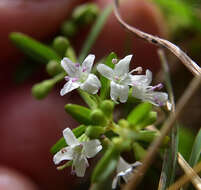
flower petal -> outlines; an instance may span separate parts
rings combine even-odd
[[[63,130],[63,135],[66,142],[69,146],[75,146],[80,144],[80,142],[78,141],[73,133],[70,128],[67,128]]]
[[[129,163],[128,163],[121,157],[120,157],[118,162],[117,169],[117,173],[124,172],[128,169],[132,167]]]
[[[54,155],[53,160],[56,165],[60,163],[61,161],[66,160],[72,160],[73,158],[73,149],[70,147],[66,147],[64,148],[63,148],[58,152]]]
[[[82,64],[82,68],[87,70],[85,71],[88,73],[90,73],[95,59],[95,55],[89,54],[85,59]]]
[[[66,72],[70,77],[77,77],[79,72],[79,67],[76,67],[76,64],[72,62],[69,58],[63,58],[62,62],[61,60],[61,65]]]
[[[150,102],[154,105],[159,106],[163,106],[168,100],[168,94],[164,92],[152,92],[148,93],[146,98],[144,99]]]
[[[115,66],[114,71],[115,75],[119,76],[123,76],[123,75],[128,73],[129,71],[129,66],[132,56],[133,55],[129,55],[125,57],[118,62]]]
[[[95,156],[98,152],[102,150],[102,146],[99,140],[95,139],[97,140],[92,140],[85,142],[83,142],[83,147],[84,145],[83,149],[84,147],[84,152],[87,158],[91,158]]]
[[[96,94],[101,86],[101,84],[99,80],[96,75],[92,74],[89,74],[85,82],[80,85],[80,87],[82,90],[87,91],[87,92],[92,94]]]
[[[112,81],[111,80],[110,87],[111,87],[110,92],[111,99],[116,102],[117,102],[117,100],[120,94],[120,85]]]
[[[117,188],[117,184],[119,179],[119,177],[120,176],[116,175],[113,180],[112,183],[112,189],[116,189]]]
[[[62,96],[66,94],[79,87],[80,86],[80,82],[74,82],[70,79],[63,87],[60,92],[61,97]]]
[[[146,86],[150,85],[150,84],[152,80],[152,72],[150,70],[146,70],[146,75],[130,75],[131,79],[131,84],[129,85],[136,86],[142,86],[146,87]]]
[[[113,78],[113,73],[114,73],[112,68],[111,68],[104,64],[98,64],[97,68],[98,72],[106,78],[110,80],[114,79]]]
[[[87,159],[81,155],[82,156],[78,156],[74,159],[74,163],[73,163],[75,167],[75,172],[78,177],[84,177],[84,176],[86,169],[89,165]]]
[[[123,103],[125,103],[127,100],[128,99],[129,87],[126,85],[123,86],[122,84],[120,90],[120,96],[119,94],[120,98],[120,102]]]

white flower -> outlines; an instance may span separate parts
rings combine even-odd
[[[111,81],[110,84],[111,89],[110,92],[111,99],[116,102],[118,98],[122,103],[126,102],[128,98],[129,86],[130,84],[131,86],[131,73],[135,71],[139,71],[140,68],[135,69],[130,72],[129,71],[129,66],[132,56],[133,55],[129,55],[122,59],[116,64],[115,65],[114,69],[111,68],[104,64],[99,64],[97,67],[98,72]]]
[[[161,106],[165,105],[168,100],[168,94],[163,92],[157,92],[154,90],[159,89],[159,90],[164,86],[160,83],[155,86],[150,86],[152,79],[152,73],[150,70],[146,70],[146,75],[138,75],[132,76],[133,93],[131,94],[136,98],[140,99],[143,101],[147,101],[157,106]]]
[[[54,155],[53,160],[55,164],[59,164],[61,161],[66,160],[72,160],[73,162],[72,166],[72,170],[75,171],[75,172],[78,177],[83,177],[85,173],[87,167],[89,166],[87,158],[91,158],[95,156],[100,150],[101,152],[102,146],[99,140],[92,140],[84,142],[79,142],[74,135],[70,128],[66,128],[63,132],[63,135],[68,146],[62,149]]]
[[[112,184],[112,189],[116,189],[118,183],[119,185],[121,178],[123,179],[125,183],[127,183],[132,175],[134,169],[142,164],[143,163],[139,162],[138,161],[132,164],[127,163],[121,156],[120,158],[117,165],[117,174],[114,178]]]
[[[96,75],[90,73],[92,68],[92,67],[95,57],[95,56],[91,54],[87,56],[81,66],[78,62],[77,64],[73,63],[70,59],[66,58],[65,58],[61,61],[61,65],[68,75],[68,76],[64,78],[68,81],[61,90],[60,92],[61,96],[62,96],[71,91],[80,87],[83,90],[87,91],[87,92],[92,94],[96,94],[101,86],[101,84],[99,80],[96,76]]]

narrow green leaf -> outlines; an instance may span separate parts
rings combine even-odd
[[[129,114],[127,118],[127,120],[132,127],[136,126],[136,125],[140,124],[141,120],[142,122],[145,117],[146,119],[147,114],[148,115],[152,108],[152,105],[150,103],[146,102],[144,103],[142,103],[140,104],[132,110]]]
[[[101,31],[101,30],[103,27],[109,15],[112,11],[112,4],[109,4],[101,13],[98,17],[94,25],[93,26],[91,31],[81,51],[79,58],[79,62],[82,62],[89,52],[91,48],[98,36]]]
[[[193,167],[196,165],[200,158],[201,150],[201,129],[200,129],[195,139],[192,149],[191,155],[189,160],[189,164],[192,168]]]
[[[117,163],[118,163],[119,156],[119,152],[115,146],[113,146],[109,148],[101,159],[96,166],[93,172],[92,177],[92,183],[102,183],[108,179],[111,174],[115,171]]]
[[[57,142],[56,144],[51,147],[50,151],[53,155],[54,154],[56,153],[64,147],[68,146],[67,145],[65,140],[64,137],[61,137]],[[78,126],[77,128],[75,128],[72,130],[74,134],[76,137],[77,138],[81,136],[85,131],[86,130],[86,126],[82,125]]]
[[[73,104],[66,104],[65,107],[66,112],[68,113],[76,120],[81,124],[83,124],[87,125],[91,124],[90,116],[91,114],[91,110],[85,107],[79,105]]]
[[[21,33],[15,33],[15,32],[10,34],[10,38],[13,43],[25,54],[34,60],[43,63],[48,63],[48,61],[53,60],[60,61],[61,58],[59,56],[56,52],[47,46],[41,43],[26,35]]]
[[[143,118],[145,119],[137,125],[135,127],[136,130],[140,130],[146,127],[147,126],[152,124],[156,121],[157,117],[157,112],[151,111],[150,111],[147,116],[148,117]]]

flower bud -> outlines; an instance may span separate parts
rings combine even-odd
[[[90,117],[92,122],[93,122],[94,125],[98,125],[105,126],[107,122],[106,118],[103,113],[100,109],[94,109],[91,113]]]
[[[61,66],[60,67],[60,63],[54,60],[51,60],[51,62],[50,60],[46,66],[46,70],[47,72],[50,76],[54,76],[62,72],[63,70]]]
[[[73,62],[77,62],[76,54],[73,48],[72,47],[68,47],[65,53],[65,57],[67,57]]]
[[[76,24],[73,20],[69,20],[69,21],[64,22],[62,26],[61,27],[61,33],[65,36],[70,37],[74,36],[77,32],[78,29]]]
[[[67,38],[66,38],[62,36],[59,36],[55,38],[53,42],[53,46],[52,44],[54,50],[61,56],[63,57],[65,53],[67,48],[69,47],[70,43]]]
[[[50,79],[51,80],[46,80],[38,84],[35,84],[32,88],[32,92],[33,96],[37,99],[41,99],[45,98],[54,86],[55,82],[54,80]]]
[[[99,10],[96,4],[92,3],[86,3],[86,4],[79,6],[73,11],[72,17],[75,22],[79,25],[84,25],[89,24],[94,21],[97,16],[99,12]]]
[[[107,118],[111,117],[114,109],[114,102],[110,100],[106,100],[102,101],[100,105],[100,109],[102,110],[106,117],[109,117]]]
[[[85,132],[85,134],[89,137],[93,139],[96,139],[100,137],[100,135],[102,135],[105,131],[103,127],[99,126],[91,126],[87,127],[87,128]]]

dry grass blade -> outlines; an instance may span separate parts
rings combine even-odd
[[[170,51],[181,60],[181,61],[195,76],[200,75],[201,75],[201,69],[190,57],[177,46],[169,41],[147,33],[143,32],[136,28],[127,24],[121,17],[118,10],[119,0],[114,0],[114,12],[117,19],[124,28],[136,35],[136,36],[160,47],[163,47],[169,50]]]
[[[166,121],[164,125],[161,130],[161,134],[151,145],[148,150],[148,152],[143,162],[142,166],[139,167],[138,172],[132,176],[129,182],[125,185],[123,189],[126,190],[134,190],[141,181],[143,177],[150,165],[153,161],[156,155],[156,153],[162,142],[164,138],[170,131],[173,127],[177,119],[181,114],[183,112],[186,105],[190,100],[193,95],[199,87],[201,82],[201,76],[197,76],[199,77],[195,77],[185,91],[183,95],[180,99],[176,107],[176,110],[174,114],[172,112],[169,117]]]
[[[185,160],[181,154],[179,152],[178,154],[178,162],[180,166],[184,171],[186,175],[188,175],[191,179],[191,181],[194,186],[197,190],[200,190],[201,188],[201,180],[200,178],[190,166]],[[191,177],[192,173],[194,177],[191,178]]]
[[[176,190],[180,188],[193,178],[201,171],[201,162],[200,162],[193,168],[193,172],[188,172],[190,173],[186,174],[183,176],[176,182],[167,189],[168,190]],[[201,186],[198,186],[198,190],[201,190]]]
[[[178,132],[178,128],[176,125],[171,131],[171,141],[170,145],[166,150],[164,156],[163,164],[160,178],[158,188],[158,190],[164,190],[173,183],[175,177],[175,173],[177,162],[178,142],[178,137],[177,130]],[[168,93],[171,105],[171,110],[170,110],[174,115],[175,111],[175,106],[174,95],[170,77],[169,69],[167,59],[166,59],[164,51],[161,49],[159,49],[158,52],[159,58],[160,58],[163,70],[164,79],[166,88],[167,88]]]

